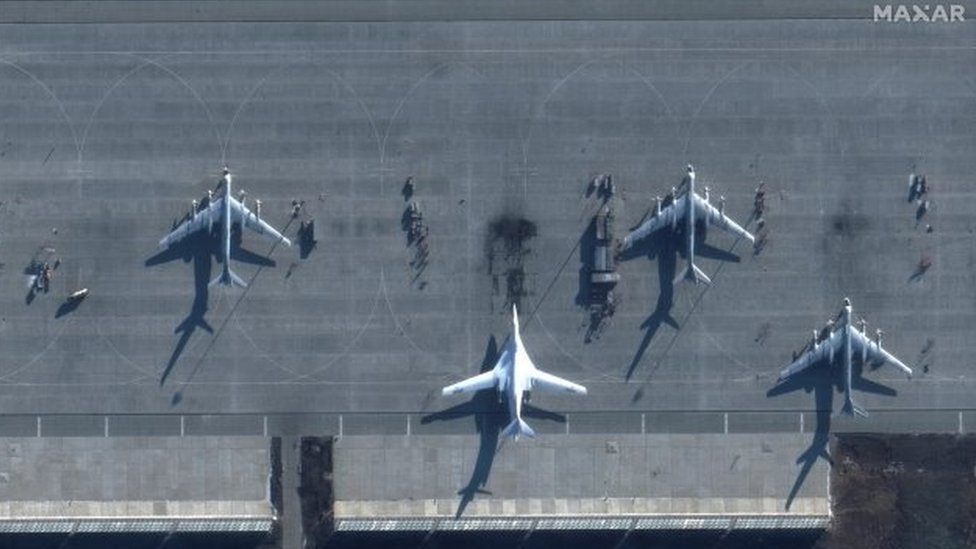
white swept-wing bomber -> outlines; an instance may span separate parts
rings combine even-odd
[[[210,283],[211,287],[218,283],[243,287],[247,284],[235,273],[229,267],[231,244],[231,224],[239,224],[259,234],[265,235],[275,241],[280,241],[289,247],[292,242],[260,218],[260,201],[256,207],[257,213],[250,211],[243,202],[244,196],[240,202],[232,196],[232,176],[226,166],[223,170],[223,194],[215,199],[209,191],[210,199],[205,209],[197,210],[195,206],[193,216],[160,240],[160,247],[167,247],[202,229],[210,231],[215,224],[219,224],[221,231],[221,250],[223,265],[222,271]]]
[[[852,304],[845,296],[843,308],[837,320],[829,323],[822,337],[815,329],[812,342],[808,350],[781,371],[778,382],[781,382],[814,364],[824,361],[831,363],[839,352],[843,360],[845,400],[843,411],[852,415],[867,416],[867,412],[854,403],[851,395],[852,375],[852,356],[854,352],[861,352],[862,365],[869,360],[879,360],[893,365],[912,377],[911,369],[881,347],[881,330],[876,331],[876,338],[873,342],[866,333],[866,321],[861,320],[856,328],[852,322]]]
[[[675,277],[675,282],[685,279],[698,283],[703,282],[707,284],[710,280],[694,263],[695,223],[701,221],[717,227],[753,242],[755,237],[724,214],[724,199],[720,199],[719,208],[714,207],[709,201],[708,187],[705,188],[704,196],[695,193],[695,172],[693,166],[689,164],[687,168],[686,185],[686,192],[679,196],[672,190],[673,199],[669,205],[662,208],[660,199],[658,202],[655,215],[643,223],[624,238],[622,249],[626,250],[642,239],[665,227],[675,230],[679,222],[684,223],[688,266]]]
[[[505,396],[512,421],[501,433],[501,437],[512,437],[517,440],[521,434],[534,439],[536,433],[521,417],[522,406],[524,393],[536,389],[551,392],[561,392],[585,395],[588,390],[583,386],[538,369],[525,351],[520,335],[517,309],[513,304],[513,332],[501,349],[500,355],[493,369],[441,389],[444,396],[496,388],[500,395]]]

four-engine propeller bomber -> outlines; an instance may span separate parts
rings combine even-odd
[[[521,413],[524,393],[537,388],[542,390],[586,395],[587,388],[538,369],[533,363],[526,352],[520,335],[517,308],[513,303],[513,332],[501,349],[500,356],[493,369],[441,389],[444,396],[487,389],[494,387],[499,393],[500,399],[504,394],[512,421],[501,433],[501,437],[511,437],[517,440],[520,435],[535,438],[535,432],[521,417]]]
[[[804,369],[825,359],[831,365],[836,352],[841,352],[843,357],[845,402],[842,411],[851,415],[868,416],[867,412],[854,403],[851,395],[852,375],[852,353],[860,350],[862,365],[866,364],[868,359],[880,360],[894,365],[911,377],[913,373],[911,369],[881,347],[882,333],[879,329],[873,342],[865,332],[867,322],[862,319],[859,323],[859,328],[855,327],[852,321],[852,304],[845,296],[843,308],[836,321],[828,324],[827,333],[822,338],[815,329],[813,339],[807,351],[781,372],[777,383],[781,382]]]
[[[232,176],[225,166],[222,179],[223,193],[219,198],[211,199],[204,209],[197,211],[194,206],[194,216],[160,240],[160,247],[167,247],[204,228],[211,231],[214,224],[220,224],[222,245],[221,250],[223,270],[210,283],[210,287],[218,283],[246,287],[246,283],[235,273],[230,270],[229,265],[231,246],[231,224],[238,224],[260,234],[267,235],[276,241],[282,241],[289,247],[292,242],[259,218],[260,202],[257,207],[258,213],[252,212],[242,203],[232,197]]]
[[[522,435],[534,438],[536,433],[521,417],[524,394],[535,388],[586,395],[585,387],[540,370],[532,362],[525,350],[520,335],[517,308],[513,305],[513,332],[507,340],[493,369],[444,388],[441,394],[446,395],[477,391],[494,387],[505,398],[512,420],[500,435],[517,439]],[[852,371],[852,352],[860,350],[863,364],[870,358],[890,362],[911,376],[912,370],[882,348],[880,329],[874,342],[865,333],[865,321],[861,320],[859,330],[851,321],[852,309],[850,300],[845,298],[843,308],[837,319],[822,336],[816,332],[808,350],[780,373],[778,383],[825,359],[832,363],[836,352],[843,352],[845,403],[842,411],[854,415],[867,416],[866,412],[854,403],[851,395]],[[702,197],[694,189],[695,174],[693,166],[688,165],[684,192],[680,197],[673,191],[671,204],[663,208],[659,198],[655,215],[625,237],[622,248],[626,250],[638,241],[666,226],[676,229],[679,218],[684,220],[688,265],[674,280],[687,279],[697,283],[710,283],[709,279],[694,263],[695,223],[701,220],[754,242],[754,236],[724,215],[724,198],[717,209],[710,204],[707,187]],[[215,223],[221,227],[223,270],[210,283],[245,287],[246,283],[230,269],[231,225],[235,223],[290,246],[291,242],[259,217],[260,203],[255,214],[232,196],[232,174],[224,167],[222,180],[223,192],[217,199],[212,198],[203,210],[194,209],[194,215],[161,240],[160,247],[166,247],[204,228],[210,231]]]
[[[709,203],[709,188],[704,188],[704,196],[699,195],[694,191],[695,173],[693,166],[689,164],[687,168],[687,174],[683,181],[686,190],[680,197],[675,190],[672,194],[673,200],[670,205],[662,208],[662,201],[658,197],[655,215],[627,235],[623,241],[622,250],[626,250],[637,242],[664,227],[670,227],[672,231],[676,229],[679,219],[684,221],[684,234],[688,266],[675,277],[674,282],[685,279],[698,283],[702,282],[708,284],[710,280],[694,263],[695,225],[699,220],[745,238],[750,242],[755,242],[754,236],[724,215],[724,197],[720,197],[719,207],[716,208]]]

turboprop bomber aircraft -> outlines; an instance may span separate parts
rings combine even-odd
[[[223,194],[217,198],[211,198],[205,208],[198,210],[194,201],[193,216],[159,241],[160,248],[165,248],[204,228],[211,232],[214,224],[219,224],[221,231],[221,252],[223,264],[222,272],[210,282],[210,287],[218,283],[246,287],[246,283],[237,274],[230,270],[229,263],[231,253],[231,224],[238,224],[260,234],[269,236],[272,240],[284,242],[288,246],[292,245],[289,240],[260,218],[260,200],[255,207],[257,214],[249,210],[242,201],[235,200],[232,195],[232,176],[226,166],[223,170]]]
[[[807,351],[781,372],[777,384],[814,364],[826,360],[828,364],[832,363],[836,353],[842,353],[844,372],[845,403],[842,411],[850,415],[867,416],[867,412],[854,403],[851,395],[852,381],[852,352],[860,351],[862,364],[866,364],[869,359],[882,361],[894,365],[911,377],[913,370],[882,348],[881,344],[883,332],[877,329],[874,342],[866,335],[867,322],[862,319],[856,328],[852,320],[852,306],[849,298],[844,298],[844,306],[836,320],[829,321],[827,326],[821,334],[814,330],[813,339]]]
[[[670,227],[672,231],[676,229],[680,220],[684,225],[688,266],[675,277],[674,282],[685,279],[698,283],[710,283],[710,279],[694,263],[695,225],[700,221],[713,225],[746,239],[750,242],[754,242],[754,236],[724,215],[724,198],[720,198],[719,207],[713,207],[709,201],[709,189],[705,187],[703,197],[695,192],[695,172],[693,166],[689,164],[684,182],[687,190],[679,197],[676,190],[672,192],[673,201],[667,206],[662,208],[662,200],[658,198],[655,214],[626,236],[623,241],[622,250],[626,250],[639,241],[665,227]]]
[[[553,392],[565,392],[584,395],[588,392],[585,387],[540,370],[534,365],[525,350],[520,335],[517,308],[513,303],[513,332],[501,349],[500,356],[493,369],[444,388],[441,392],[444,396],[493,388],[498,389],[500,399],[504,394],[512,421],[501,433],[501,437],[513,437],[516,441],[521,434],[534,439],[536,433],[521,417],[523,393],[537,389]]]

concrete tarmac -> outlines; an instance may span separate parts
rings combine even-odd
[[[439,397],[440,388],[478,372],[493,338],[499,346],[510,331],[509,304],[519,302],[525,345],[538,366],[588,386],[586,398],[533,395],[533,405],[559,412],[597,414],[595,426],[661,412],[735,413],[762,429],[841,402],[826,390],[840,375],[810,374],[782,394],[767,395],[781,370],[849,296],[856,312],[885,333],[885,347],[918,372],[911,382],[888,366],[863,373],[898,396],[859,392],[855,400],[883,419],[937,414],[939,426],[973,410],[976,294],[973,265],[976,81],[972,76],[976,37],[971,25],[785,20],[109,24],[5,25],[0,44],[0,410],[33,426],[34,414],[70,426],[101,415],[149,414],[176,429],[175,415],[187,414],[200,430],[239,433],[238,424],[270,414],[342,414],[345,429],[383,435],[388,417],[400,433],[404,414],[422,416],[465,401]],[[697,167],[698,185],[726,198],[726,212],[754,232],[753,192],[762,180],[767,190],[767,242],[761,252],[715,229],[696,262],[713,279],[710,287],[669,282],[684,264],[675,237],[659,238],[619,265],[618,311],[596,338],[587,339],[588,315],[583,307],[586,229],[601,201],[585,192],[595,175],[612,173],[618,239],[680,180],[689,161]],[[220,270],[213,239],[200,238],[165,252],[157,243],[217,181],[224,163],[235,173],[235,188],[262,202],[262,217],[294,239],[301,221],[315,220],[317,244],[306,255],[246,232],[231,267],[250,283],[246,290],[205,285]],[[401,223],[408,203],[401,190],[410,175],[429,231],[429,257],[421,269]],[[911,171],[928,176],[930,207],[922,216],[908,198]],[[493,229],[520,218],[536,228],[515,250]],[[48,293],[29,292],[31,264],[58,262]],[[91,292],[77,307],[66,303],[65,295],[83,287]],[[305,201],[299,217],[291,217],[292,201]],[[874,420],[898,429],[897,419]]]

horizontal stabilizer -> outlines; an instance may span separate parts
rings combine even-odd
[[[212,287],[218,283],[230,286],[235,285],[245,289],[248,285],[237,275],[230,270],[229,268],[225,267],[222,272],[215,277],[210,281],[209,286]]]
[[[688,266],[677,275],[673,282],[675,284],[682,280],[688,280],[697,284],[699,283],[710,284],[711,282],[708,276],[695,265],[693,263],[689,262]]]
[[[520,418],[516,418],[501,432],[501,438],[510,437],[516,440],[523,435],[530,438],[535,438],[536,435],[534,431],[525,421]]]

